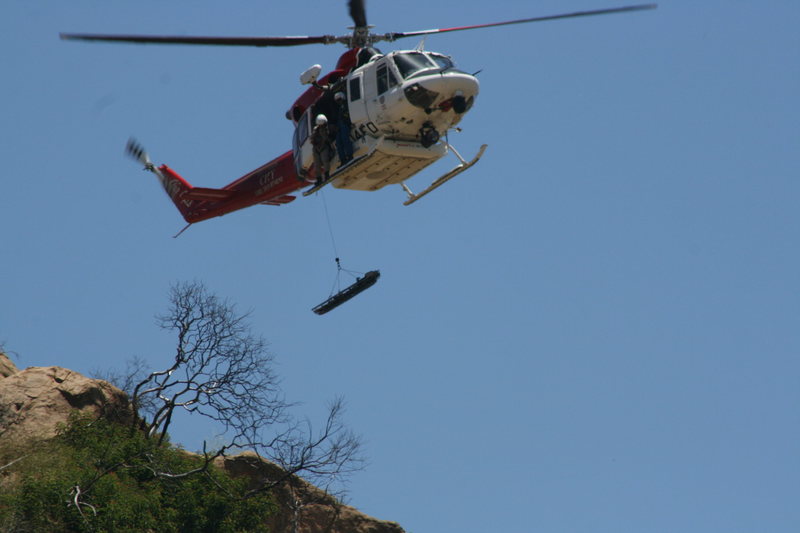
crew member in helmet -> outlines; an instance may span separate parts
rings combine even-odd
[[[313,155],[316,174],[316,184],[318,185],[330,178],[330,163],[333,156],[332,136],[330,130],[327,117],[323,114],[318,114],[316,118],[315,123],[311,136],[311,141],[313,148]]]
[[[344,165],[353,159],[353,145],[350,136],[352,126],[348,106],[344,92],[337,92],[334,97],[337,108],[336,146],[339,158],[340,165]]]

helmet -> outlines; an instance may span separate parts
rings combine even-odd
[[[327,118],[324,114],[320,114],[316,116],[316,121],[315,121],[317,125],[325,124],[328,122]]]
[[[334,96],[335,100],[344,100],[345,98],[345,94],[342,92],[337,92]]]

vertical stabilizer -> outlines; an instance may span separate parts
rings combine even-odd
[[[130,139],[126,146],[126,153],[131,157],[139,162],[143,165],[145,170],[152,172],[157,178],[166,192],[187,222],[193,222],[192,215],[195,210],[195,204],[199,201],[190,199],[188,195],[193,188],[192,185],[171,169],[165,165],[157,167],[153,164],[149,156],[142,146],[135,139]]]

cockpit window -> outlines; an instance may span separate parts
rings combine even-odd
[[[406,79],[423,70],[428,70],[437,68],[437,65],[432,62],[425,54],[418,52],[410,52],[395,55],[394,60],[402,77]]]
[[[445,70],[449,69],[454,68],[454,63],[449,57],[441,55],[435,54],[431,54],[427,57],[429,57],[437,64],[440,69]]]
[[[378,66],[376,71],[377,81],[377,91],[379,95],[387,91],[389,88],[398,85],[395,76],[386,63],[385,63]]]

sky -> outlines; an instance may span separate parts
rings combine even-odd
[[[86,374],[117,368],[136,355],[158,369],[168,366],[174,340],[154,324],[175,282],[196,280],[251,315],[252,331],[268,339],[288,400],[300,402],[296,413],[319,422],[330,399],[345,397],[347,425],[362,436],[369,465],[349,480],[348,502],[369,515],[398,522],[410,533],[642,532],[777,533],[800,531],[800,182],[800,5],[790,0],[663,0],[655,11],[503,27],[428,37],[425,48],[451,55],[463,71],[480,71],[481,95],[450,141],[467,158],[489,144],[480,163],[410,207],[399,186],[368,193],[331,189],[280,207],[259,206],[195,225],[175,240],[184,223],[154,178],[122,155],[130,135],[196,186],[221,187],[291,148],[292,125],[283,115],[303,89],[297,78],[312,63],[331,69],[344,49],[337,45],[275,50],[60,42],[58,32],[226,35],[344,35],[350,23],[344,1],[277,2],[6,0],[0,8],[0,156],[4,186],[0,199],[0,339],[18,367],[60,365]],[[367,20],[381,33],[483,23],[621,5],[602,0],[371,1]],[[331,294],[337,251],[346,269],[382,273],[375,287],[321,318],[310,311]],[[173,440],[196,450],[216,432],[199,421],[185,420],[173,427]],[[409,183],[419,190],[457,162],[453,157],[430,167]],[[384,51],[417,46],[411,39],[381,46]]]

